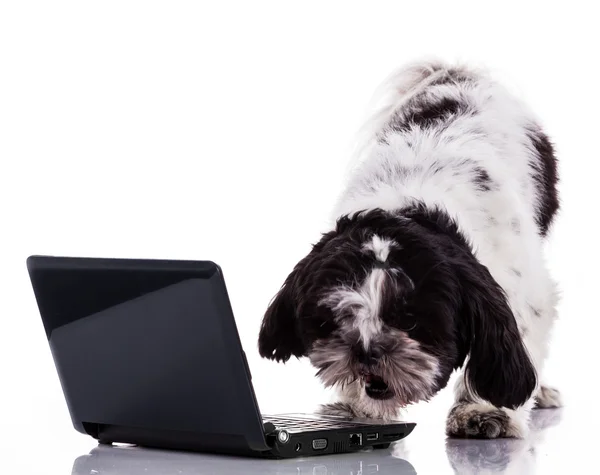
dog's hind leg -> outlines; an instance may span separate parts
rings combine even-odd
[[[556,389],[547,386],[541,385],[535,397],[535,408],[543,409],[550,408],[554,408],[563,407],[562,398],[560,392]]]

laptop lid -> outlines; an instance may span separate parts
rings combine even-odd
[[[221,269],[212,262],[72,258],[33,256],[28,259],[27,264],[38,305],[73,423],[77,430],[101,439],[103,431],[124,435],[124,439],[136,438],[136,430],[145,441],[173,438],[202,445],[213,444],[209,449],[220,450],[226,445],[233,450],[268,450],[245,356],[241,346]],[[138,440],[120,440],[142,443]]]

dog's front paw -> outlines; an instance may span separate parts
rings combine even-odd
[[[337,402],[328,404],[321,405],[317,412],[319,414],[346,418],[347,419],[376,419],[393,420],[396,413],[394,410],[384,411],[378,411],[367,407],[363,407],[359,404],[352,404],[345,402]]]
[[[558,390],[545,386],[541,386],[538,391],[535,397],[535,407],[540,409],[555,408],[562,407],[563,404],[560,392]]]
[[[339,417],[343,417],[347,419],[353,419],[359,416],[355,411],[350,404],[341,402],[337,402],[335,403],[325,404],[321,405],[317,412],[319,414]]]
[[[527,429],[521,426],[518,422],[512,419],[506,411],[487,404],[469,403],[457,403],[449,413],[447,420],[446,429],[447,435],[454,437],[469,438],[492,439],[506,437],[519,438],[523,438]]]

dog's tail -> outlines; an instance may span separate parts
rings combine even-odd
[[[389,124],[396,111],[412,98],[426,89],[429,85],[442,82],[446,78],[478,76],[484,72],[458,65],[450,65],[438,60],[429,60],[410,63],[392,73],[376,90],[368,110],[368,118],[357,134],[354,155],[351,165],[352,170],[358,165],[369,149],[376,143],[379,135]]]

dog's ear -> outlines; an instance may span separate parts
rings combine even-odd
[[[295,293],[296,277],[298,270],[298,265],[287,279],[268,307],[263,319],[259,335],[259,352],[262,357],[285,362],[293,355],[297,357],[303,356],[306,350],[298,331],[297,324],[297,305]]]
[[[465,370],[465,382],[468,388],[480,397],[498,407],[515,408],[525,403],[531,396],[536,386],[537,376],[529,355],[524,345],[514,316],[509,306],[505,293],[486,268],[470,256],[468,264],[461,266],[461,290],[463,331],[470,348],[468,360]]]
[[[259,335],[259,352],[262,357],[285,362],[292,356],[300,357],[305,355],[307,350],[306,344],[301,336],[298,326],[300,300],[302,296],[302,289],[306,289],[306,281],[311,279],[306,276],[309,266],[314,260],[316,255],[320,253],[325,245],[337,233],[331,232],[323,235],[321,240],[314,245],[310,253],[297,264],[269,305],[263,319]]]

